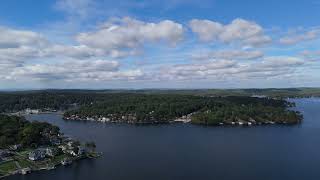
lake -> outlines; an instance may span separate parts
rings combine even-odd
[[[146,126],[139,126],[119,124],[105,124],[93,122],[62,121],[61,116],[52,114],[42,115],[29,115],[27,119],[45,121],[57,125],[67,135],[82,141],[95,141],[97,145],[97,151],[103,152],[103,157],[95,160],[84,160],[67,167],[60,167],[51,171],[36,172],[26,176],[19,175],[6,178],[12,180],[56,180],[60,179],[77,180],[102,180],[106,179],[115,180],[216,180],[232,180],[236,179],[247,180],[320,180],[320,99],[312,98],[308,99],[296,99],[297,107],[304,115],[304,120],[301,125],[289,126],[281,126],[277,125],[250,127],[208,127],[185,124]]]

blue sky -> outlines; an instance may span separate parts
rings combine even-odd
[[[194,88],[254,88],[277,87],[318,87],[320,83],[319,61],[320,53],[319,45],[320,33],[319,19],[320,15],[320,1],[314,0],[300,1],[296,0],[268,1],[242,0],[244,1],[228,0],[151,0],[146,1],[130,0],[120,0],[116,2],[109,0],[43,0],[34,2],[29,0],[2,0],[0,7],[0,89],[79,88]]]

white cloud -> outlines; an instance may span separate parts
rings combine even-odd
[[[279,40],[280,44],[289,45],[293,45],[302,42],[313,40],[319,38],[320,34],[320,29],[314,29],[309,31],[308,31],[301,34],[297,34],[295,33],[282,38]]]
[[[70,81],[74,82],[83,81],[88,81],[86,82],[95,81],[102,82],[102,81],[125,80],[133,80],[141,78],[144,74],[141,70],[137,69],[131,70],[119,70],[119,64],[117,61],[95,60],[86,60],[82,61],[76,60],[66,62],[62,63],[48,64],[31,64],[13,68],[12,72],[0,73],[0,77],[7,79],[15,79],[42,80],[51,81],[55,80],[64,81]]]
[[[242,60],[250,60],[260,58],[264,56],[264,53],[261,51],[251,51],[233,50],[218,50],[214,51],[210,51],[198,52],[193,53],[192,58],[196,60],[202,60],[221,59]]]
[[[270,57],[265,57],[263,61],[260,63],[260,67],[271,68],[288,67],[293,66],[297,66],[305,64],[303,63],[305,62],[301,59],[296,57],[278,56],[272,56]]]
[[[0,27],[0,48],[17,48],[23,46],[34,46],[41,47],[47,45],[47,42],[45,38],[41,35],[37,33],[31,31],[19,30],[11,29],[4,27]]]
[[[53,45],[43,50],[43,56],[52,57],[68,57],[81,59],[93,57],[98,56],[103,56],[107,54],[103,51],[104,50],[98,49],[90,48],[84,45],[73,46],[69,45]]]
[[[161,80],[180,80],[201,79],[206,78],[209,76],[210,72],[214,72],[219,73],[217,72],[223,71],[227,69],[231,69],[233,67],[237,66],[237,64],[235,61],[227,60],[216,60],[212,61],[209,61],[202,63],[184,64],[167,67],[162,67],[156,76]]]
[[[206,41],[206,42],[210,41],[217,40],[224,29],[223,25],[217,22],[215,22],[207,20],[202,20],[194,19],[190,21],[189,25],[191,29],[194,33],[198,34],[201,41]]]
[[[253,49],[252,46],[257,46],[270,42],[271,38],[264,34],[263,28],[255,23],[241,19],[237,19],[226,25],[207,20],[194,20],[190,21],[191,30],[199,35],[200,41],[215,41],[221,43],[240,45],[250,48],[235,49],[227,48],[223,45],[215,47],[214,51],[210,50],[198,53],[192,53],[192,58],[199,61],[191,61],[185,55],[191,53],[185,51],[183,45],[181,55],[175,49],[171,51],[164,50],[169,54],[160,55],[159,62],[150,62],[150,66],[144,66],[140,69],[125,60],[121,66],[119,62],[112,59],[138,55],[144,48],[150,44],[162,43],[166,45],[176,45],[184,39],[185,28],[180,24],[170,20],[155,22],[146,22],[126,17],[121,19],[112,19],[100,26],[95,31],[76,34],[75,42],[58,44],[48,41],[43,35],[32,31],[11,29],[4,27],[0,27],[0,79],[19,80],[31,82],[41,80],[45,81],[80,82],[121,82],[144,81],[142,82],[158,81],[162,82],[183,81],[203,79],[211,81],[227,81],[239,82],[244,79],[250,79],[287,78],[295,74],[296,70],[305,67],[305,61],[297,57],[269,56],[258,50]],[[320,53],[316,51],[304,51],[301,56],[306,59],[319,57]],[[315,31],[302,38],[296,38],[293,42],[314,38]],[[151,56],[159,56],[151,51]],[[143,58],[151,59],[148,54]],[[256,60],[254,61],[237,61],[239,60]],[[107,61],[98,59],[111,59]]]
[[[0,62],[22,62],[27,59],[37,57],[41,54],[38,53],[40,53],[38,49],[36,48],[25,46],[21,46],[23,47],[15,48],[11,48],[1,49],[0,47]]]
[[[182,80],[186,81],[194,79],[206,79],[210,80],[215,81],[232,78],[233,81],[237,81],[245,79],[251,79],[260,78],[269,79],[267,78],[282,77],[294,74],[297,68],[301,67],[304,63],[304,61],[298,58],[294,57],[287,57],[277,56],[275,57],[265,57],[262,61],[242,63],[230,60],[220,60],[202,61],[202,63],[197,63],[185,64],[177,65],[169,67],[163,67],[159,70],[155,76],[160,80]]]
[[[201,41],[212,41],[217,40],[224,43],[230,43],[239,42],[245,45],[258,46],[266,44],[271,42],[271,38],[264,34],[264,30],[261,26],[254,22],[241,19],[237,19],[233,20],[230,24],[224,25],[218,22],[207,20],[200,20],[194,19],[190,21],[189,25],[192,31],[198,35]]]
[[[100,27],[97,31],[88,33],[82,33],[77,36],[77,39],[79,43],[86,45],[89,47],[113,50],[130,49],[138,48],[149,42],[157,42],[162,41],[167,42],[171,44],[175,44],[183,39],[184,29],[182,25],[169,20],[165,20],[158,23],[150,23],[139,21],[128,17],[126,18],[120,19],[107,22],[104,26]]]

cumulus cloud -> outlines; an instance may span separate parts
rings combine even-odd
[[[0,27],[0,49],[9,48],[17,48],[23,46],[28,46],[30,45],[40,47],[47,45],[47,42],[45,38],[41,35],[35,32],[30,31],[18,30],[8,28],[4,27]]]
[[[77,82],[78,81],[88,81],[86,82],[95,81],[100,81],[125,80],[132,80],[137,79],[143,75],[142,71],[138,69],[121,71],[119,68],[119,63],[116,61],[96,60],[92,61],[85,60],[83,61],[78,61],[74,60],[69,62],[50,64],[32,64],[26,65],[19,67],[14,68],[11,72],[0,74],[3,78],[8,79],[23,79],[25,78],[35,80],[44,80],[49,81],[56,80]]]
[[[36,48],[24,46],[17,48],[12,48],[0,49],[0,62],[23,62],[23,60],[31,58],[38,57],[40,54],[39,50]]]
[[[189,25],[192,31],[198,35],[200,40],[208,42],[209,41],[219,41],[224,43],[228,43],[239,42],[245,45],[258,46],[266,44],[271,42],[271,38],[264,34],[264,30],[261,26],[254,22],[241,19],[235,19],[229,24],[224,25],[218,22],[207,20],[202,20],[194,19],[190,21]]]
[[[190,21],[189,25],[192,31],[198,35],[201,41],[206,41],[206,42],[215,40],[219,39],[219,35],[221,34],[224,29],[223,25],[217,22],[215,22],[207,20],[202,20],[194,19]]]
[[[221,80],[232,78],[236,81],[242,79],[269,78],[290,76],[306,63],[298,57],[266,56],[262,51],[251,49],[220,49],[198,53],[193,53],[192,59],[202,61],[189,61],[188,56],[186,61],[182,64],[174,60],[167,65],[162,61],[156,63],[150,62],[151,66],[140,69],[129,63],[125,65],[125,70],[115,58],[120,58],[138,55],[149,44],[158,43],[169,45],[176,45],[184,39],[185,28],[180,24],[170,20],[155,22],[146,22],[126,17],[121,19],[111,19],[93,31],[76,34],[74,43],[57,44],[49,41],[42,35],[36,32],[12,29],[4,27],[0,27],[0,79],[15,80],[27,80],[31,81],[40,80],[46,81],[85,82],[130,81],[169,81],[190,80],[194,79]],[[228,24],[224,25],[220,23],[207,20],[194,20],[190,21],[191,30],[198,35],[201,41],[216,41],[222,43],[240,43],[248,47],[257,46],[267,43],[272,39],[265,35],[262,27],[255,23],[241,19],[237,19]],[[303,57],[318,56],[317,52],[306,51],[302,53]],[[170,57],[174,57],[177,51],[170,51]],[[240,60],[253,60],[257,61],[237,61]],[[112,59],[110,60],[98,60],[100,59]]]
[[[271,68],[284,67],[297,66],[302,65],[304,64],[304,60],[301,59],[296,57],[278,56],[272,56],[270,57],[265,57],[263,61],[259,63],[258,64],[259,67]]]
[[[62,56],[74,58],[83,59],[92,57],[97,56],[102,56],[107,54],[103,51],[104,50],[98,49],[90,48],[84,45],[73,45],[75,46],[69,45],[53,45],[43,50],[42,55],[47,57]]]
[[[174,22],[170,20],[166,20],[156,23],[149,23],[127,17],[121,19],[113,20],[106,23],[102,26],[96,31],[87,33],[82,33],[77,36],[77,41],[89,47],[105,49],[113,50],[138,48],[149,42],[157,42],[162,41],[167,42],[171,44],[175,44],[183,39],[184,29],[182,25]]]
[[[198,53],[194,53],[192,56],[193,59],[198,60],[202,60],[221,59],[242,60],[250,60],[260,58],[264,56],[264,53],[261,51],[252,51],[234,50],[217,50],[215,51],[206,51]]]
[[[280,44],[289,45],[299,44],[297,43],[313,40],[319,38],[320,33],[320,29],[316,29],[312,30],[305,32],[301,34],[292,34],[284,37],[279,40]]]
[[[304,61],[298,58],[294,57],[288,57],[276,56],[274,57],[266,57],[261,61],[250,62],[244,63],[240,63],[236,61],[228,60],[214,60],[206,61],[202,63],[194,63],[177,65],[169,67],[163,67],[159,70],[158,75],[158,80],[184,80],[199,79],[220,80],[226,78],[233,78],[233,80],[249,79],[254,78],[264,78],[268,79],[273,77],[289,75],[294,73],[296,69],[304,64]]]
[[[26,60],[36,58],[41,56],[41,51],[43,48],[47,48],[50,44],[45,37],[38,33],[30,31],[24,30],[18,30],[5,27],[0,27],[0,69],[12,68],[14,67],[21,66]]]

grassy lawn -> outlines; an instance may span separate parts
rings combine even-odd
[[[18,161],[21,167],[24,168],[28,168],[26,167],[33,168],[34,166],[34,165],[28,161],[24,159],[19,159]]]
[[[31,149],[28,149],[24,150],[19,152],[17,152],[23,156],[26,156],[27,158],[28,154],[33,150]]]
[[[56,164],[62,163],[61,162],[64,158],[69,157],[67,155],[63,154],[61,155],[56,156],[52,159],[51,163]]]
[[[10,162],[5,162],[0,164],[0,172],[4,173],[13,172],[11,171],[17,170],[17,168],[14,161],[8,161]]]

